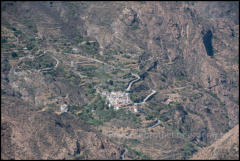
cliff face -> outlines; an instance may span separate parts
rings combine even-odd
[[[187,159],[200,147],[208,146],[239,123],[239,2],[2,2],[1,43],[1,78],[2,100],[1,107],[2,131],[2,159],[73,159],[77,157],[84,159],[100,158],[119,159],[122,148],[127,149],[126,158],[131,159],[145,159],[149,157],[153,159]],[[136,73],[142,78],[132,85],[130,92],[131,99],[141,101],[154,89],[157,93],[142,106],[142,112],[136,114],[111,111],[96,93],[97,89],[113,91],[125,91],[129,83],[133,78],[130,73]],[[138,135],[142,133],[156,135],[163,132],[170,133],[177,137],[166,137],[162,145],[156,137],[148,138]],[[147,124],[151,121],[160,120],[160,125],[150,131]],[[59,107],[63,104],[67,104],[69,109],[68,113],[60,114]],[[109,136],[109,132],[117,132],[116,137]],[[178,139],[178,134],[185,137]],[[217,134],[219,137],[210,137]]]

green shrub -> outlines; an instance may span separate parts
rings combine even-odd
[[[135,146],[142,143],[137,139],[132,139],[130,138],[125,141],[132,146]]]
[[[15,30],[17,31],[14,31],[14,34],[17,38],[17,36],[22,34],[23,33],[19,30]]]
[[[109,122],[111,120],[116,117],[117,114],[116,111],[113,110],[113,108],[108,109],[110,110],[102,110],[98,109],[96,112],[97,114],[100,118],[102,120],[105,122]]]
[[[144,154],[141,152],[136,150],[129,147],[125,144],[122,145],[129,150],[128,151],[128,152],[132,153],[138,157],[138,159],[147,160],[152,158],[148,155],[146,154]]]
[[[131,100],[134,102],[140,102],[146,97],[144,95],[140,95],[136,93],[130,93],[130,95],[129,95]]]
[[[239,98],[236,98],[232,96],[230,96],[229,99],[236,104],[239,105]]]
[[[2,37],[1,39],[1,43],[4,44],[8,42],[7,39],[7,37]]]
[[[194,98],[195,100],[199,98],[199,95],[198,94],[194,94],[193,96],[193,100]]]
[[[159,117],[159,121],[160,120],[163,122],[165,122],[169,120],[169,119],[166,115],[162,115]]]
[[[131,56],[124,54],[126,55],[122,56],[128,59],[132,58],[131,57]]]
[[[95,75],[95,72],[97,68],[94,66],[78,66],[77,70],[83,72],[85,72],[83,73],[89,77],[91,77]]]
[[[31,30],[35,33],[37,33],[37,28],[35,23],[34,25],[34,22],[27,20],[25,20],[21,23],[24,25],[27,27],[29,27],[27,28]]]
[[[187,159],[191,157],[193,153],[197,151],[194,145],[190,143],[186,143],[183,145],[184,155],[184,159]]]
[[[138,151],[137,151],[134,149],[131,150],[135,155],[140,156],[141,156],[142,153]]]
[[[125,110],[121,109],[117,111],[116,112],[116,116],[115,118],[119,120],[124,126],[130,126],[134,128],[139,128],[141,125],[141,121],[134,113],[127,111],[123,111]]]
[[[70,106],[69,104],[68,108],[70,112],[74,112],[72,111],[83,109],[83,107],[78,106],[74,105]]]
[[[4,49],[12,49],[16,47],[16,45],[14,44],[3,43],[2,45],[1,43],[1,48]]]
[[[15,52],[12,52],[11,55],[13,58],[17,58],[18,56],[19,55]]]
[[[111,80],[110,80],[106,83],[112,85],[113,85],[113,81]]]
[[[104,124],[102,123],[104,122],[100,119],[97,119],[92,116],[91,111],[93,109],[100,111],[104,109],[104,103],[100,96],[97,96],[97,99],[93,102],[85,107],[84,108],[83,112],[81,112],[78,116],[85,121],[86,121],[86,123],[96,126]]]
[[[103,122],[100,120],[95,119],[93,118],[94,119],[90,118],[87,120],[87,124],[88,123],[92,125],[98,126],[99,125],[103,125]]]
[[[79,36],[76,36],[75,38],[75,42],[78,44],[82,42],[83,42],[83,37]]]
[[[32,50],[35,46],[35,44],[33,43],[28,43],[26,46],[28,50]]]
[[[151,160],[151,157],[149,155],[145,154],[141,156],[143,157],[140,159],[145,160]]]
[[[92,55],[97,53],[99,46],[100,45],[96,42],[91,43],[88,41],[87,40],[86,44],[84,44],[81,48],[83,49],[90,54],[92,54]]]
[[[75,160],[84,160],[85,158],[85,156],[83,155],[77,154],[74,159]]]
[[[14,31],[16,31],[16,28],[12,27],[11,29]]]
[[[144,118],[147,120],[153,120],[154,119],[154,115],[152,114],[146,114],[148,115]]]
[[[131,27],[132,27],[132,31],[133,30],[139,29],[139,27],[138,23],[134,23]]]
[[[220,101],[220,100],[217,95],[217,94],[214,93],[214,92],[206,90],[204,90],[204,91],[219,101]]]
[[[77,116],[83,120],[87,123],[91,125],[98,126],[98,125],[102,125],[104,123],[102,121],[94,118],[90,112],[90,109],[87,109],[85,110],[79,114]]]
[[[225,102],[220,101],[220,106],[225,106]]]
[[[7,61],[7,62],[3,64],[2,72],[10,71],[11,67],[10,63]]]
[[[168,106],[168,107],[172,107],[178,105],[182,104],[181,103],[177,101],[173,101],[169,103]]]

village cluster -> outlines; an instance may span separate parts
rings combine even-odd
[[[102,96],[106,96],[108,103],[108,107],[111,108],[112,108],[113,106],[114,110],[119,110],[121,108],[127,108],[134,112],[138,112],[138,106],[131,101],[129,97],[129,93],[119,91],[115,92],[110,92],[110,93],[105,91],[101,92],[98,91],[99,94],[100,92]],[[60,111],[63,113],[68,111],[68,105],[65,103],[63,103],[60,107]]]
[[[151,93],[147,96],[146,97],[141,103],[136,103],[132,102],[129,96],[129,93],[127,92],[118,91],[114,92],[115,91],[110,92],[102,90],[99,90],[97,87],[96,92],[99,93],[102,97],[106,97],[107,102],[105,103],[108,104],[109,109],[110,108],[114,107],[114,110],[118,110],[121,108],[126,108],[131,111],[134,112],[141,112],[141,110],[140,106],[146,102],[150,97],[156,93],[156,91],[154,90],[152,90],[152,93]],[[126,91],[130,91],[130,89],[133,83],[139,80],[141,78],[137,75],[135,74],[131,74],[137,77],[137,79],[133,80],[130,82],[128,87],[126,90]],[[61,112],[67,112],[68,110],[67,106],[66,104],[62,104],[61,109],[60,107]]]
[[[141,103],[136,103],[132,102],[129,96],[129,93],[120,91],[114,92],[115,91],[110,92],[104,91],[99,91],[99,89],[96,90],[101,96],[106,97],[107,102],[105,103],[108,104],[108,105],[109,108],[113,108],[115,110],[119,110],[121,108],[126,108],[131,111],[134,112],[140,112],[141,110],[140,106],[147,101],[148,98],[156,93],[156,91],[154,90],[152,90],[152,93],[147,96]],[[67,112],[68,110],[67,104],[65,103],[63,104],[62,104],[60,108],[61,112]]]
[[[104,96],[106,96],[108,102],[109,102],[108,104],[109,108],[112,107],[116,110],[119,110],[121,108],[128,108],[132,111],[134,112],[138,112],[138,106],[134,104],[133,103],[130,99],[129,97],[129,93],[123,92],[122,91],[112,92],[109,93],[109,92],[104,91],[100,93]]]

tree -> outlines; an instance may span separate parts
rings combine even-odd
[[[19,57],[18,56],[16,52],[12,52],[11,54],[13,58]]]
[[[110,85],[113,85],[113,81],[111,79],[109,82]]]

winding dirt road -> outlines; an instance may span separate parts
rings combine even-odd
[[[140,80],[140,76],[136,74],[130,73],[134,76],[138,78],[129,83],[129,85],[127,89],[126,90],[126,91],[130,91],[130,89],[133,83],[138,82],[136,81]]]

